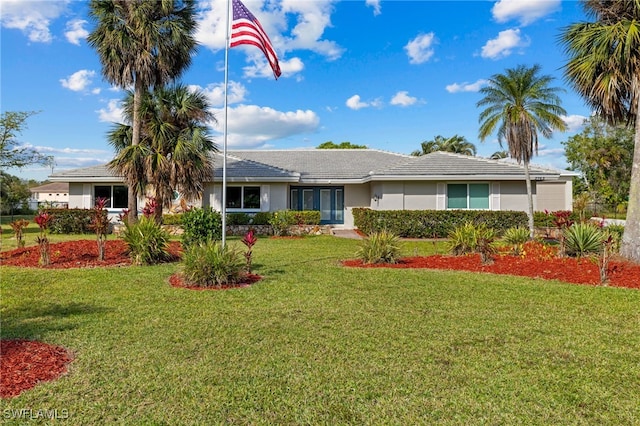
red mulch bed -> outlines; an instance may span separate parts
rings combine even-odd
[[[106,240],[105,261],[97,261],[98,249],[96,240],[78,240],[66,242],[50,244],[50,256],[51,264],[43,268],[57,269],[115,266],[126,266],[131,264],[127,251],[127,244],[122,240]],[[0,264],[5,265],[27,267],[40,267],[39,262],[40,253],[39,247],[37,245],[0,253]],[[172,241],[169,245],[170,261],[178,261],[182,253],[180,242]]]
[[[0,398],[11,398],[19,395],[22,391],[30,389],[42,382],[54,380],[67,372],[67,366],[73,359],[66,349],[40,342],[24,340],[1,340],[0,345]]]
[[[600,285],[600,275],[598,265],[593,261],[588,259],[564,258],[555,258],[542,260],[503,255],[495,257],[493,264],[483,265],[479,255],[456,256],[440,255],[435,255],[424,257],[411,257],[403,258],[398,264],[364,264],[359,260],[348,260],[343,262],[343,266],[373,268],[377,267],[392,268],[419,268],[469,271],[522,276],[546,279],[555,279],[569,283],[595,285]],[[609,262],[609,279],[606,285],[613,286],[640,289],[640,265],[618,260]]]

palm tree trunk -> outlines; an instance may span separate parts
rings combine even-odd
[[[136,78],[135,84],[134,95],[133,117],[132,130],[132,145],[134,146],[139,144],[140,140],[140,133],[141,123],[140,112],[144,88],[140,78]],[[135,223],[137,220],[137,183],[129,182],[128,195],[128,201],[129,217],[130,223]]]
[[[530,234],[530,238],[533,239],[535,230],[534,229],[534,214],[532,188],[529,167],[529,161],[525,159],[524,164],[525,177],[527,194],[528,205],[528,209],[527,213],[528,217],[528,222]]]
[[[632,261],[640,263],[640,108],[637,108],[635,125],[634,148],[628,205],[625,227],[620,252],[622,256]],[[638,105],[638,98],[635,103]]]

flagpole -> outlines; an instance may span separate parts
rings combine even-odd
[[[224,248],[226,243],[226,203],[227,165],[227,153],[228,127],[228,57],[230,37],[230,16],[231,10],[230,6],[231,0],[227,0],[227,14],[225,42],[225,62],[224,85],[224,113],[223,136],[223,160],[222,183],[222,204],[221,208],[222,230],[222,241],[221,239],[222,248]]]

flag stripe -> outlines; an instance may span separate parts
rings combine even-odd
[[[242,45],[251,45],[259,48],[265,56],[273,72],[276,79],[281,75],[278,58],[268,36],[257,19],[244,5],[240,0],[233,0],[233,17],[230,42],[230,48]]]

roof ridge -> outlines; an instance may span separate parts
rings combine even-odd
[[[269,169],[278,171],[282,173],[292,174],[295,176],[300,176],[300,173],[296,171],[286,169],[272,165],[257,161],[241,157],[231,154],[227,153],[227,157],[231,156],[232,157],[237,160],[259,165]],[[223,154],[218,152],[216,155],[223,156]],[[253,151],[259,151],[258,149]],[[250,151],[249,149],[245,151]],[[233,150],[236,151],[238,150]]]

